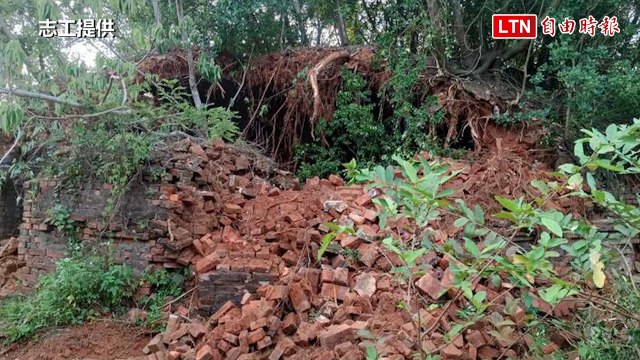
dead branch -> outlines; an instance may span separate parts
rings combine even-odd
[[[7,151],[2,157],[0,160],[0,166],[12,151],[13,153],[13,151],[19,142],[20,138],[20,136],[16,136],[14,141],[13,143]]]
[[[20,97],[24,97],[59,103],[71,106],[73,107],[84,108],[85,106],[79,103],[70,100],[66,100],[61,98],[45,94],[28,91],[18,89],[14,89],[0,88],[0,94],[6,94]]]

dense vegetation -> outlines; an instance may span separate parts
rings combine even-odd
[[[493,1],[478,3],[411,0],[387,3],[379,1],[322,1],[318,2],[257,0],[238,2],[132,0],[92,1],[10,0],[0,6],[0,92],[13,94],[0,103],[0,127],[16,139],[28,161],[12,168],[13,176],[30,176],[36,156],[54,152],[52,145],[70,135],[57,131],[71,125],[74,136],[100,137],[104,131],[120,134],[117,139],[97,142],[97,149],[114,148],[119,140],[135,141],[131,163],[140,164],[156,133],[222,123],[220,131],[234,130],[227,120],[234,118],[220,111],[199,115],[199,110],[185,108],[181,97],[190,93],[198,109],[203,102],[195,88],[200,76],[215,84],[223,70],[214,60],[223,53],[247,63],[261,54],[301,46],[376,45],[379,58],[392,73],[384,93],[393,108],[393,122],[380,124],[382,108],[352,76],[345,76],[337,106],[337,123],[326,128],[334,133],[322,147],[298,149],[301,175],[326,174],[354,156],[364,157],[368,163],[443,145],[441,139],[406,139],[432,123],[442,122],[429,97],[415,98],[412,92],[425,68],[435,68],[441,74],[455,79],[493,81],[500,85],[507,79],[518,94],[510,110],[493,116],[503,124],[543,119],[551,132],[550,140],[559,134],[568,149],[580,128],[627,122],[637,114],[640,77],[638,72],[640,15],[636,1],[537,1],[528,3]],[[596,19],[616,15],[621,32],[608,38],[596,30],[595,38],[579,33],[542,36],[537,41],[493,40],[490,35],[493,13],[527,13],[578,20],[591,15]],[[140,74],[136,64],[153,50],[163,52],[178,48],[185,50],[190,61],[189,90],[186,94],[160,92],[165,111],[149,108],[139,95],[150,90],[132,81]],[[96,39],[43,38],[38,36],[38,19],[114,18],[117,37]],[[327,143],[343,151],[364,134],[375,145],[382,128],[394,140],[372,155],[365,149],[352,149],[333,161],[326,159]],[[68,55],[73,44],[98,52],[94,72]],[[135,170],[126,164],[104,178],[129,177]],[[357,118],[371,124],[356,129],[339,125]],[[63,114],[73,114],[73,124],[60,121]],[[110,167],[114,159],[105,159],[96,166]],[[191,47],[199,48],[197,64]],[[137,119],[132,126],[128,120],[131,115]],[[50,140],[42,145],[42,136]],[[167,121],[167,114],[177,115]]]
[[[72,256],[58,262],[56,271],[39,278],[36,292],[29,296],[19,296],[11,298],[0,304],[0,324],[2,329],[0,333],[5,341],[13,342],[32,335],[38,330],[47,327],[77,324],[87,320],[99,318],[109,314],[121,316],[133,305],[146,312],[146,316],[133,320],[152,329],[160,329],[163,325],[161,315],[165,303],[181,294],[184,275],[180,273],[170,273],[163,269],[158,270],[150,269],[136,279],[130,266],[118,264],[100,255],[95,255],[90,257]],[[149,296],[135,297],[136,291],[141,287],[149,287],[153,292]]]
[[[296,148],[297,174],[302,178],[340,172],[384,190],[391,196],[379,204],[382,229],[388,220],[408,219],[413,226],[413,241],[407,244],[390,235],[382,244],[405,262],[395,269],[397,281],[406,281],[418,258],[430,248],[451,256],[458,292],[470,302],[464,320],[447,335],[452,337],[486,317],[486,293],[472,291],[469,279],[506,274],[516,287],[542,286],[544,299],[554,305],[567,296],[576,296],[592,304],[572,324],[550,321],[544,313],[528,317],[528,333],[535,338],[530,355],[539,357],[547,333],[564,328],[580,335],[573,345],[584,359],[634,358],[638,356],[640,297],[633,274],[604,271],[615,254],[598,228],[556,211],[544,210],[542,204],[560,196],[586,198],[616,215],[616,239],[626,244],[640,233],[639,208],[619,201],[598,182],[602,173],[625,175],[640,173],[640,123],[633,118],[640,116],[640,5],[636,0],[516,1],[320,1],[224,0],[218,1],[108,0],[5,0],[0,6],[0,125],[3,147],[0,178],[22,181],[42,176],[62,178],[71,186],[92,177],[113,184],[113,207],[144,168],[153,147],[172,134],[183,133],[202,138],[238,139],[242,121],[229,105],[205,104],[197,87],[201,78],[216,85],[226,71],[215,59],[224,54],[247,64],[260,55],[305,46],[375,46],[378,66],[383,62],[390,76],[383,89],[374,94],[363,77],[343,67],[332,122],[322,118],[314,131],[327,141],[302,143]],[[425,68],[452,82],[479,82],[496,85],[496,91],[508,87],[517,94],[505,112],[492,114],[493,121],[505,126],[543,121],[549,144],[572,149],[573,162],[559,167],[556,182],[534,184],[543,196],[533,200],[495,198],[505,209],[496,216],[511,222],[511,231],[541,229],[538,243],[510,258],[503,252],[510,240],[485,227],[485,210],[462,202],[446,203],[441,188],[447,181],[439,164],[404,160],[426,149],[433,154],[459,155],[465,148],[453,149],[429,129],[444,122],[446,114],[433,96],[414,96]],[[132,303],[149,311],[147,326],[157,326],[165,299],[180,294],[180,275],[149,272],[136,280],[129,268],[81,247],[58,264],[58,271],[42,278],[35,295],[8,300],[0,306],[0,328],[9,341],[19,340],[44,327],[74,323],[105,314],[120,314]],[[490,35],[493,13],[533,13],[558,19],[617,16],[621,32],[611,37],[580,34],[543,36],[535,40],[493,40]],[[114,18],[117,37],[93,39],[45,38],[38,36],[39,19]],[[185,52],[189,66],[188,85],[142,74],[137,65],[151,53],[165,54],[177,48]],[[428,223],[445,213],[457,215],[456,226],[466,229],[463,241],[438,247],[429,241]],[[53,208],[50,223],[73,239],[74,230],[63,208]],[[551,262],[561,250],[571,259],[571,279],[558,277]],[[78,61],[71,48],[98,52],[95,63]],[[154,287],[155,293],[142,299],[133,296],[140,285]],[[338,232],[353,230],[338,227],[325,238],[325,249]],[[597,298],[591,295],[604,287],[608,291]],[[482,250],[474,242],[484,241]]]

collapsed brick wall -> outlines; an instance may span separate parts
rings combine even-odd
[[[18,234],[18,226],[20,225],[22,212],[20,204],[18,202],[20,189],[15,186],[13,182],[9,180],[0,188],[0,239],[4,239]]]
[[[257,288],[273,279],[274,263],[268,249],[244,248],[240,244],[215,243],[234,235],[241,217],[234,206],[242,202],[238,199],[249,198],[262,185],[269,187],[267,178],[285,188],[293,185],[290,175],[274,168],[270,160],[249,150],[218,143],[200,146],[189,139],[173,143],[155,152],[150,165],[152,170],[132,185],[125,195],[119,200],[117,210],[107,217],[104,212],[111,197],[111,185],[101,183],[88,183],[70,190],[53,180],[41,180],[26,184],[23,218],[23,222],[20,226],[19,258],[27,264],[14,275],[27,291],[34,285],[37,277],[55,269],[55,261],[65,256],[69,249],[69,238],[47,222],[47,211],[58,204],[71,211],[70,218],[77,227],[80,239],[106,251],[108,243],[115,260],[132,266],[138,274],[149,266],[177,269],[192,265],[200,273],[210,272],[206,278],[202,278],[201,303],[212,311],[228,300],[238,302],[245,292],[254,292]],[[215,251],[216,263],[211,265],[212,256],[201,260]],[[161,180],[155,176],[160,173],[164,174]]]
[[[335,211],[325,212],[325,200],[351,201],[366,194],[360,186],[346,186],[336,177],[306,184],[304,191],[282,191],[294,184],[290,175],[273,168],[269,160],[250,151],[216,142],[211,144],[200,144],[187,139],[172,144],[155,155],[151,165],[157,175],[161,169],[165,176],[160,180],[148,174],[133,185],[121,201],[115,217],[104,217],[104,210],[111,195],[110,184],[88,184],[72,192],[58,192],[56,181],[39,181],[34,184],[38,191],[25,193],[25,202],[18,257],[27,264],[15,275],[29,288],[38,276],[54,269],[54,261],[64,256],[69,247],[67,237],[45,222],[46,211],[58,203],[73,211],[71,217],[79,227],[82,240],[102,244],[111,239],[116,260],[129,264],[139,273],[151,265],[172,269],[190,266],[197,273],[200,307],[204,314],[213,312],[228,300],[238,304],[247,292],[254,293],[259,287],[280,277],[283,266],[290,266],[300,261],[299,254],[304,246],[317,247],[321,234],[314,228],[339,216]],[[375,213],[361,209],[353,214],[353,220],[372,219]],[[515,241],[531,242],[531,234],[522,234]],[[373,235],[377,229],[367,229]],[[24,188],[34,188],[30,183]]]

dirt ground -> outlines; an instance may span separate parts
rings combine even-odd
[[[46,330],[35,338],[25,343],[19,343],[12,345],[8,348],[0,348],[0,360],[33,360],[74,359],[92,359],[97,360],[130,359],[142,356],[142,349],[150,341],[150,336],[140,328],[125,324],[111,321],[98,321],[77,326],[59,329]]]

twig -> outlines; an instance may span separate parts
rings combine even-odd
[[[614,247],[619,253],[622,259],[629,276],[629,279],[637,295],[640,295],[640,293],[638,289],[634,279],[633,280],[633,275],[632,270],[625,256],[622,252],[618,247]],[[628,238],[627,242],[630,240]]]
[[[524,93],[526,85],[528,74],[528,65],[533,45],[533,42],[530,42],[524,66],[523,75],[523,79],[521,88],[513,102],[513,105],[517,105],[520,101],[521,98]]]
[[[172,242],[174,241],[174,237],[173,233],[171,229],[171,218],[167,219],[167,224],[168,232],[170,237],[170,241]]]
[[[6,94],[20,97],[24,97],[54,102],[63,104],[79,108],[85,108],[85,106],[79,103],[69,100],[62,99],[54,96],[28,91],[18,89],[14,89],[0,88],[0,94]]]
[[[2,157],[0,160],[0,164],[1,166],[4,161],[14,149],[17,145],[20,139],[20,136],[16,136],[14,141],[10,148],[8,150]]]
[[[425,335],[430,335],[439,325],[440,321],[448,311],[448,310],[460,297],[463,293],[462,289],[458,289],[453,299],[444,307],[434,323],[430,328],[425,331]],[[490,258],[487,259],[484,265],[472,280],[471,283],[473,284],[476,280],[480,279],[483,273],[493,262],[493,256],[497,255],[504,248],[499,247]],[[510,238],[511,241],[518,231],[514,231]],[[506,244],[510,242],[509,241],[504,243]]]
[[[178,301],[187,295],[193,292],[197,289],[198,289],[198,285],[195,286],[195,287],[185,292],[179,296],[175,299],[168,302],[163,305],[162,308],[163,308],[174,303]]]

